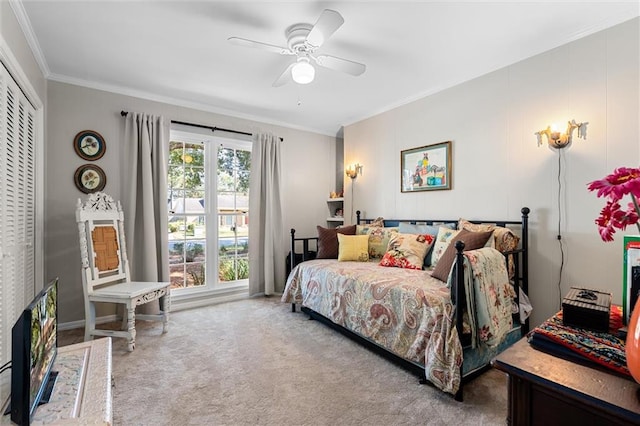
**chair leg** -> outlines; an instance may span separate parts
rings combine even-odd
[[[132,352],[135,348],[136,329],[135,328],[135,306],[128,304],[126,308],[127,314],[127,330],[129,334],[128,351]]]
[[[163,333],[168,332],[169,323],[170,301],[170,295],[171,294],[167,293],[159,299],[160,305],[160,309],[163,315]]]
[[[128,329],[128,309],[126,305],[125,305],[123,309],[121,324],[121,328],[119,329],[123,330],[123,331]]]
[[[96,323],[96,319],[95,306],[93,302],[87,301],[85,303],[85,333],[84,340],[87,341],[91,340],[93,337],[93,332],[95,331]]]

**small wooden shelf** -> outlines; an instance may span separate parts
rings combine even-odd
[[[344,218],[341,216],[336,216],[336,214],[343,210],[344,204],[344,197],[339,197],[337,198],[328,198],[326,203],[328,210],[329,216],[326,221],[328,227],[333,228],[340,226],[344,223]]]

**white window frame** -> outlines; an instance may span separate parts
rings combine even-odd
[[[248,297],[248,279],[224,283],[217,282],[218,272],[218,264],[217,247],[218,243],[217,186],[217,148],[221,146],[238,149],[251,150],[252,143],[250,137],[241,135],[237,138],[225,137],[214,135],[210,129],[181,124],[171,123],[170,140],[198,144],[205,143],[205,171],[207,181],[205,187],[205,218],[207,225],[206,246],[205,250],[207,257],[205,265],[208,277],[214,276],[216,281],[210,281],[210,277],[204,286],[186,288],[172,289],[171,294],[173,311],[240,299]],[[217,254],[209,257],[209,253]],[[209,224],[217,224],[213,227]]]

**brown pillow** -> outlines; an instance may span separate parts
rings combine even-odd
[[[325,228],[317,225],[318,237],[318,250],[316,258],[319,259],[338,259],[338,251],[339,245],[338,243],[337,232],[346,235],[355,235],[356,229],[356,225],[351,225],[338,228]]]
[[[478,249],[483,247],[492,235],[492,231],[480,232],[473,232],[463,229],[455,236],[438,261],[431,275],[436,278],[446,283],[457,252],[454,244],[458,241],[463,241],[465,245],[464,251]]]

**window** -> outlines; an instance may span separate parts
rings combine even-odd
[[[233,281],[243,279],[248,279],[249,270],[248,261],[248,232],[249,222],[248,217],[250,157],[250,151],[231,146],[223,146],[218,149],[217,167],[218,233],[219,261],[219,281]]]
[[[251,142],[213,137],[191,129],[186,131],[172,129],[169,150],[168,183],[168,221],[170,277],[172,289],[212,288],[230,283],[246,282],[249,273],[248,266],[248,207]]]

